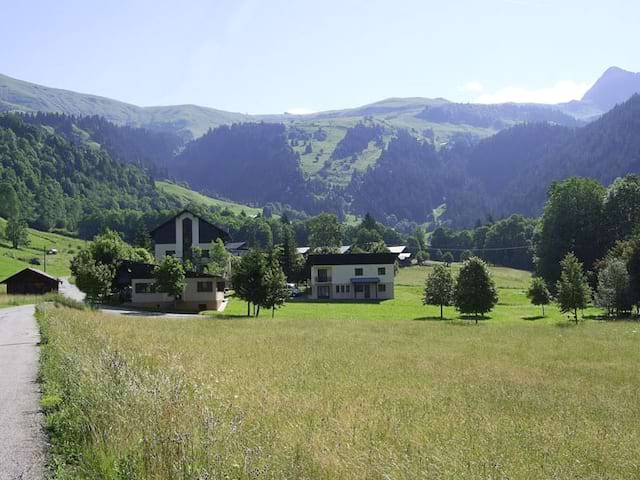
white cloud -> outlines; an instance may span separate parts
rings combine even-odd
[[[293,108],[286,110],[286,113],[294,115],[305,115],[309,114],[316,113],[316,110],[314,110],[302,107],[295,107],[297,108]]]
[[[468,83],[462,87],[461,88],[462,91],[476,93],[480,93],[484,91],[484,87],[483,84],[477,81],[473,81]]]
[[[580,99],[592,85],[591,83],[579,83],[572,81],[561,81],[550,87],[538,89],[529,89],[525,87],[509,86],[501,89],[493,93],[487,92],[480,95],[474,99],[474,103],[490,104],[511,102],[526,103],[556,104]]]

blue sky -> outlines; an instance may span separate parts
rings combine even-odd
[[[640,28],[640,2],[629,0],[438,0],[320,0],[193,0],[173,1],[155,0],[85,0],[29,1],[0,0],[0,73],[41,84],[110,97],[140,105],[158,105],[192,103],[227,110],[251,113],[305,112],[358,106],[388,97],[442,97],[459,101],[535,101],[551,103],[580,97],[606,68],[613,65],[640,72]]]

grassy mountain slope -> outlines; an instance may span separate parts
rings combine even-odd
[[[55,112],[86,116],[99,115],[117,124],[144,127],[155,130],[166,130],[176,132],[188,137],[197,137],[206,132],[209,128],[224,124],[245,121],[249,118],[245,115],[192,105],[142,107],[99,96],[42,86],[13,78],[0,74],[0,111]]]
[[[54,248],[58,250],[58,255],[47,255],[47,273],[56,276],[70,276],[69,263],[75,253],[84,246],[85,241],[74,238],[28,228],[30,246],[14,249],[4,240],[0,240],[0,281],[26,267],[32,267],[44,271],[43,258],[43,251]],[[30,263],[30,259],[38,259],[41,265],[34,265]],[[0,229],[4,229],[6,221],[0,217]]]
[[[192,203],[204,205],[210,207],[211,206],[229,210],[236,214],[240,214],[243,210],[248,215],[253,216],[262,213],[262,209],[253,207],[230,201],[213,198],[194,191],[182,186],[166,181],[156,181],[155,184],[158,190],[174,198],[179,203],[184,206]]]

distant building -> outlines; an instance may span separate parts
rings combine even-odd
[[[193,248],[201,249],[203,259],[207,259],[213,242],[219,239],[226,243],[225,247],[229,249],[230,235],[222,229],[187,210],[183,210],[153,229],[150,234],[154,242],[154,253],[157,261],[161,262],[164,257],[171,255],[184,261],[193,259]],[[133,307],[164,309],[173,307],[174,299],[166,294],[156,291],[153,273],[154,265],[123,260],[116,271],[115,284],[123,300]],[[186,272],[186,287],[182,295],[177,300],[176,306],[182,310],[198,311],[207,310],[219,310],[224,302],[225,281],[222,277],[206,273]],[[242,248],[239,244],[235,244],[235,251],[239,252]]]
[[[391,253],[371,253],[355,254],[346,253],[342,254],[310,254],[307,260],[310,270],[311,299],[360,300],[393,299],[394,295],[395,263],[398,255]]]
[[[0,284],[6,284],[7,294],[36,294],[57,293],[59,289],[60,280],[34,268],[25,268],[2,281]]]
[[[155,245],[154,250],[155,258],[159,261],[167,255],[173,255],[183,260],[192,259],[192,252],[194,247],[201,249],[203,257],[207,258],[212,243],[218,239],[226,243],[231,240],[229,233],[187,210],[184,210],[153,229],[150,233]]]

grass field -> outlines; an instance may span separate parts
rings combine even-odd
[[[426,267],[400,270],[395,300],[375,304],[290,303],[275,318],[241,319],[246,306],[233,300],[225,314],[190,320],[119,317],[49,307],[39,313],[43,336],[44,403],[56,461],[72,460],[70,465],[58,464],[58,478],[196,479],[200,478],[459,479],[627,479],[640,477],[640,323],[623,321],[610,322],[588,319],[575,326],[552,307],[547,318],[539,318],[540,310],[528,304],[523,293],[530,274],[508,269],[492,269],[500,292],[500,306],[478,326],[447,309],[448,321],[437,320],[438,308],[421,306],[420,295]]]
[[[172,183],[164,181],[156,181],[156,187],[160,190],[175,197],[180,202],[184,205],[192,203],[202,204],[208,206],[214,206],[222,208],[226,208],[238,215],[243,210],[248,216],[253,216],[262,213],[262,209],[249,206],[229,201],[209,197],[194,191]]]
[[[76,252],[85,245],[85,241],[56,234],[29,229],[30,246],[17,249],[12,249],[6,240],[0,240],[0,281],[26,267],[32,267],[40,270],[44,270],[43,250],[54,248],[58,250],[58,255],[47,255],[47,273],[56,276],[70,276],[69,263]],[[40,261],[41,265],[31,265],[30,260],[36,258]],[[6,221],[0,218],[0,228],[4,228]]]

